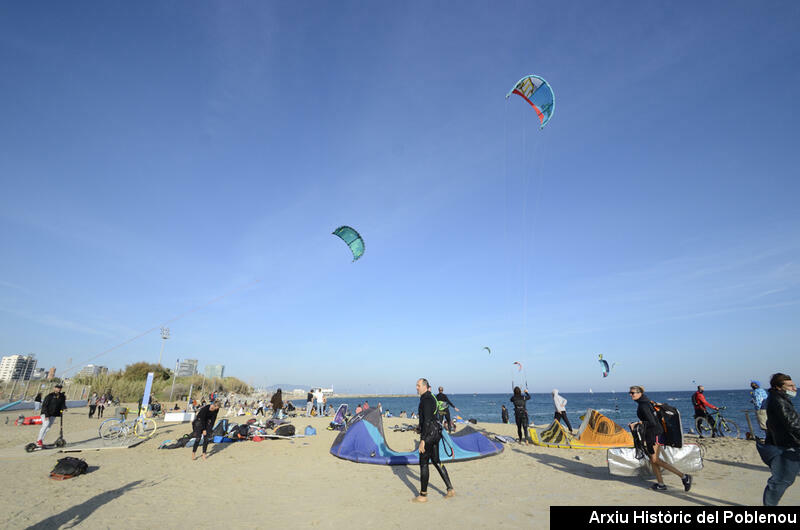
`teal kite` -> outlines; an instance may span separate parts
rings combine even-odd
[[[482,348],[488,351],[489,353],[490,354],[491,354],[491,350],[487,345],[486,347]]]
[[[549,84],[542,78],[536,75],[529,75],[522,78],[506,96],[506,100],[513,94],[517,94],[530,104],[535,111],[540,121],[541,127],[543,129],[552,117],[554,110],[554,94]]]
[[[364,241],[358,232],[354,229],[348,226],[339,226],[332,234],[337,236],[343,240],[349,247],[353,255],[353,261],[357,260],[363,255],[365,248]]]

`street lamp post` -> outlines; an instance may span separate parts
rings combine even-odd
[[[175,383],[175,382],[177,378],[177,373],[178,369],[179,359],[176,359],[175,371],[173,375],[173,379],[170,396],[169,401],[172,401]]]
[[[162,357],[166,340],[170,338],[170,332],[169,328],[165,327],[161,327],[161,333],[162,343],[160,351],[159,359],[158,363],[161,367]]]

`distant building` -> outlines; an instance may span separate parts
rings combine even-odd
[[[41,380],[45,378],[47,374],[44,369],[45,368],[36,368],[32,374],[31,376],[31,380]]]
[[[10,356],[3,356],[0,362],[0,381],[23,380],[30,380],[36,367],[37,362],[34,355],[12,355]]]
[[[208,378],[224,378],[224,365],[205,365],[205,376]]]
[[[108,368],[104,366],[89,364],[82,369],[78,372],[77,377],[92,377],[108,373]]]
[[[47,375],[47,380],[51,380],[54,378],[55,378],[56,371],[56,367],[51,367],[48,372]]]
[[[192,376],[197,374],[197,369],[198,361],[195,359],[184,359],[178,363],[176,374],[176,377],[185,377]]]

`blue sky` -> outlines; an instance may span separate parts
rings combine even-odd
[[[619,390],[636,383],[655,389],[689,389],[694,379],[710,388],[735,388],[776,371],[797,373],[800,308],[800,196],[796,88],[800,82],[800,6],[794,2],[625,3],[557,5],[550,3],[363,3],[169,2],[146,5],[97,1],[78,10],[60,3],[4,4],[0,9],[0,246],[0,353],[34,353],[44,367],[93,362],[116,369],[137,360],[157,361],[161,342],[157,330],[103,355],[98,354],[230,291],[239,291],[172,322],[164,359],[192,357],[256,384],[295,383],[374,392],[413,392],[416,378],[424,376],[454,392],[507,391],[514,361],[523,361],[531,390]],[[543,132],[523,100],[503,98],[519,78],[532,72],[547,78],[556,93],[555,116]],[[365,256],[352,264],[346,246],[330,233],[343,223],[358,228],[367,243]],[[618,364],[608,379],[601,378],[597,353]]]

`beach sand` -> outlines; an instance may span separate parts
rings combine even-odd
[[[347,527],[404,528],[434,524],[441,528],[549,528],[550,505],[758,505],[769,473],[759,458],[752,441],[721,439],[701,441],[706,447],[704,470],[696,474],[693,489],[685,494],[677,476],[665,475],[668,492],[651,492],[651,480],[612,477],[608,472],[605,450],[561,450],[511,444],[498,456],[447,465],[457,497],[444,500],[444,486],[433,468],[427,505],[410,503],[419,486],[419,466],[390,466],[358,464],[336,458],[328,452],[336,432],[325,430],[330,418],[291,418],[301,434],[307,424],[316,427],[318,435],[306,438],[210,445],[210,459],[191,461],[191,449],[158,450],[159,443],[191,431],[189,424],[160,424],[155,437],[134,448],[63,454],[52,450],[24,453],[24,444],[35,439],[40,426],[13,426],[17,413],[0,413],[0,464],[5,481],[0,503],[4,528],[106,528],[139,525],[143,528],[220,527],[256,528],[284,525],[296,528],[340,528]],[[88,418],[86,408],[67,411],[65,419],[65,438],[71,443],[95,437],[99,420]],[[84,458],[90,466],[90,473],[65,481],[54,481],[47,477],[58,459],[66,456]],[[385,420],[387,442],[394,450],[412,451],[416,435],[411,432],[392,432],[388,427],[414,420],[392,418]],[[474,426],[488,433],[515,436],[514,424],[484,424]],[[783,505],[800,505],[800,487],[796,483],[783,497]],[[52,443],[58,435],[57,423],[45,440]]]

